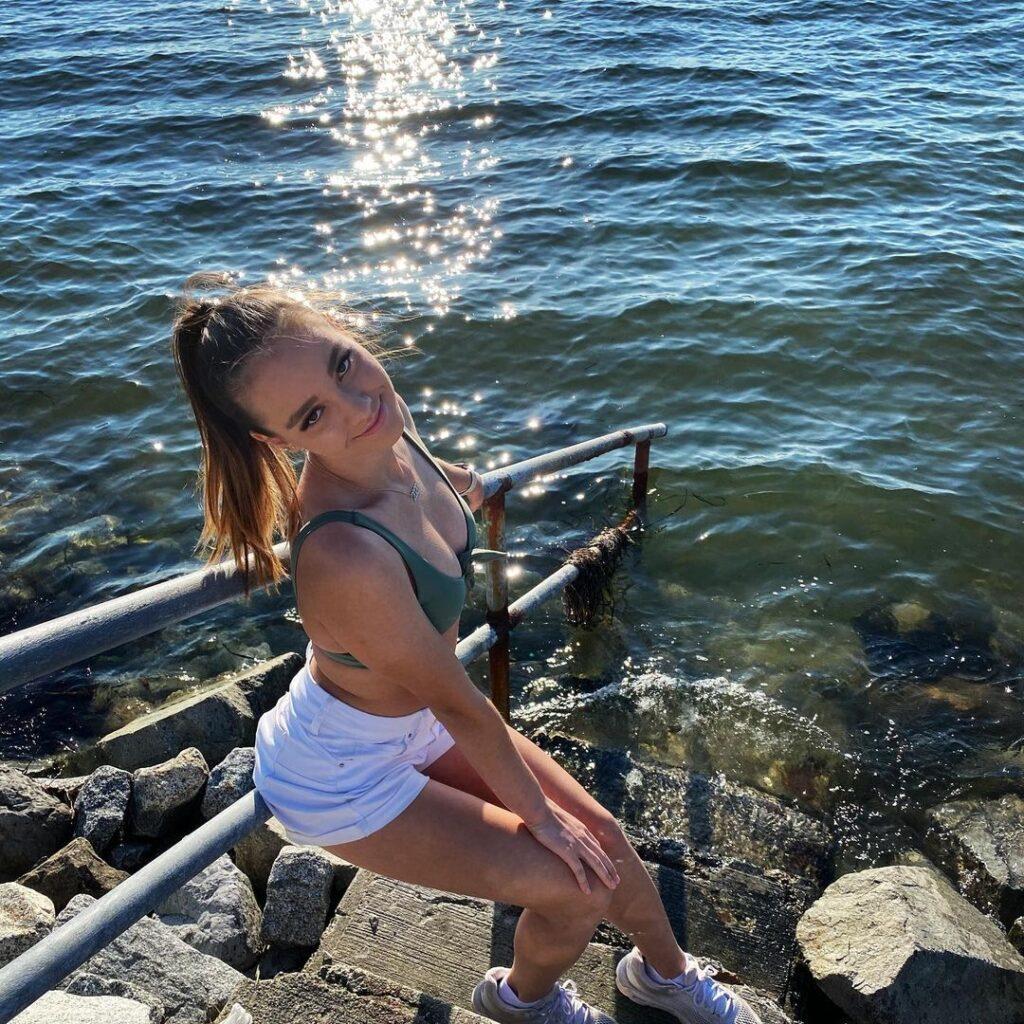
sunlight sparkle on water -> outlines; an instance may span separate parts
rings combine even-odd
[[[493,197],[460,203],[452,210],[439,209],[433,193],[421,187],[424,179],[438,175],[443,161],[431,151],[430,137],[452,130],[465,131],[466,122],[453,115],[482,90],[488,96],[498,89],[493,77],[502,41],[476,24],[468,0],[442,8],[426,0],[410,0],[400,5],[361,0],[290,0],[314,21],[301,32],[302,44],[297,53],[287,55],[283,76],[294,85],[316,86],[310,95],[266,108],[262,113],[270,125],[327,135],[338,147],[337,165],[322,176],[322,194],[336,198],[336,219],[314,223],[313,232],[321,239],[322,265],[308,272],[321,278],[318,286],[345,301],[368,291],[403,297],[409,305],[422,298],[437,315],[447,314],[458,295],[458,282],[470,267],[486,257],[501,232],[493,223],[499,201]],[[487,146],[470,139],[460,147],[462,178],[484,173],[500,162]],[[354,233],[375,258],[364,262],[350,261],[343,247],[326,236],[353,237],[352,218],[374,221],[368,230]],[[495,115],[485,112],[467,122],[476,130],[493,126]]]

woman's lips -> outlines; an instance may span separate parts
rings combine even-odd
[[[360,437],[367,436],[375,432],[380,426],[385,418],[386,410],[382,399],[379,403],[376,417],[371,425],[358,436]]]

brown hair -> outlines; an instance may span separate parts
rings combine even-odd
[[[196,490],[202,492],[204,523],[195,551],[208,546],[207,566],[219,561],[229,547],[242,580],[246,599],[253,587],[275,586],[289,571],[273,550],[277,533],[290,542],[300,526],[296,473],[288,454],[250,436],[249,431],[274,434],[256,422],[236,398],[244,369],[251,357],[266,350],[292,317],[318,315],[349,334],[375,356],[407,355],[411,348],[385,349],[372,329],[365,326],[366,316],[317,292],[287,292],[267,282],[237,287],[228,273],[195,273],[186,280],[172,330],[171,346],[178,375],[193,410],[202,445],[202,460]],[[220,298],[195,293],[212,287],[227,290]]]

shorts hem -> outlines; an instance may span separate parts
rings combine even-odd
[[[287,837],[301,845],[327,846],[338,845],[364,838],[388,824],[402,813],[415,800],[430,779],[416,771],[413,783],[396,799],[372,814],[361,818],[359,822],[315,836],[308,836],[289,828],[281,823]]]

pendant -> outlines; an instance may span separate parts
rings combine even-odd
[[[410,495],[414,501],[418,501],[421,491],[420,486],[418,482],[414,482],[410,491]]]

